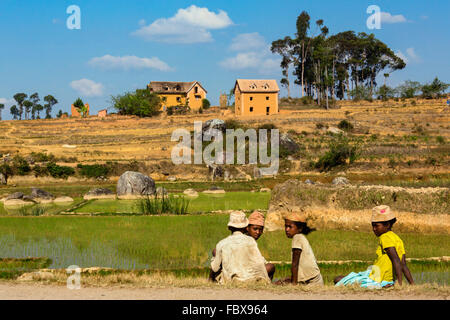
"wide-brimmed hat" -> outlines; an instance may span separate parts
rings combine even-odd
[[[377,206],[372,209],[372,215],[371,222],[384,222],[389,221],[395,218],[395,214],[391,211],[390,207],[386,205],[379,205],[381,206]]]
[[[249,222],[244,212],[240,211],[234,211],[230,214],[228,226],[238,228],[246,228]]]
[[[255,211],[249,216],[248,221],[249,219],[249,224],[253,225],[262,226],[264,227],[264,215],[258,211]]]
[[[290,212],[285,215],[284,219],[287,219],[295,222],[299,222],[306,223],[306,216],[304,213],[296,212]]]

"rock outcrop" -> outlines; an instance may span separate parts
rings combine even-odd
[[[118,181],[117,186],[117,196],[122,197],[137,197],[154,195],[156,191],[155,184],[154,180],[147,176],[141,173],[132,171],[127,171],[122,174]]]

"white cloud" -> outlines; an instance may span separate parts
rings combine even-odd
[[[281,59],[278,57],[273,55],[270,50],[270,46],[266,43],[263,37],[258,33],[249,33],[245,34],[240,34],[233,39],[230,49],[236,51],[240,51],[233,57],[229,57],[218,63],[222,68],[233,70],[252,69],[261,74],[269,74],[280,70],[279,69]]]
[[[208,8],[202,8],[192,5],[185,9],[179,9],[173,17],[167,18],[161,18],[156,20],[148,26],[143,26],[131,34],[137,36],[149,41],[155,41],[171,43],[195,43],[208,42],[212,41],[212,37],[208,29],[220,29],[225,28],[233,24],[225,11],[221,10],[217,13],[209,11]]]
[[[11,99],[4,98],[0,98],[0,104],[4,104],[5,106],[6,107],[14,104],[15,102],[15,100],[11,98]]]
[[[249,33],[241,34],[237,36],[232,40],[232,45],[231,43],[230,49],[234,51],[245,51],[263,48],[267,45],[266,44],[264,39],[259,33],[255,32],[256,33]]]
[[[390,24],[397,23],[402,23],[407,21],[405,17],[402,15],[391,15],[390,13],[386,12],[381,12],[381,23],[392,23]]]
[[[395,54],[407,63],[420,62],[422,61],[415,51],[415,49],[411,47],[406,49],[406,54],[405,54],[400,50],[398,50]]]
[[[169,71],[173,70],[168,64],[162,61],[158,57],[146,58],[142,58],[135,56],[122,56],[124,57],[116,56],[106,55],[102,57],[94,57],[88,62],[91,66],[96,67],[103,69],[120,69],[124,70],[137,69],[156,69],[162,71]]]
[[[87,79],[81,79],[79,80],[71,81],[70,86],[80,94],[83,96],[90,97],[100,96],[103,95],[103,91],[104,87],[101,83],[97,83],[91,80]]]
[[[140,26],[144,26],[146,24],[146,20],[145,19],[141,19],[141,21],[140,19],[138,23],[139,25]]]

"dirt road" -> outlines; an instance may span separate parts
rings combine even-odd
[[[338,292],[334,290],[330,290],[330,292],[307,292],[275,293],[270,291],[258,290],[236,289],[228,289],[222,288],[218,289],[180,288],[129,288],[109,287],[105,288],[93,287],[87,287],[76,290],[71,290],[63,286],[36,284],[20,284],[8,282],[0,283],[0,300],[107,300],[111,299],[116,300],[223,300],[338,300],[377,300],[392,299],[407,300],[411,299],[424,300],[436,299],[441,300],[449,300],[450,296],[440,293],[427,291],[423,293],[413,292],[384,291],[352,292]]]

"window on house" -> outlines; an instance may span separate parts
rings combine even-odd
[[[266,100],[269,100],[269,96],[266,96]]]
[[[198,92],[198,87],[195,87],[194,91],[196,95]]]
[[[195,99],[198,100],[202,99],[201,98],[201,96],[199,95],[195,95]]]
[[[253,107],[250,107],[250,112],[253,112]]]
[[[180,89],[181,89],[179,85],[178,84],[175,88],[176,91],[180,91]]]
[[[176,100],[177,102],[181,102],[181,97],[177,97]]]
[[[250,97],[250,101],[254,100],[253,99],[253,97]]]
[[[270,111],[270,107],[268,107],[270,106],[266,107],[266,115],[269,115]]]
[[[170,87],[166,86],[165,85],[164,90],[168,91],[166,90],[169,90],[169,88]]]

